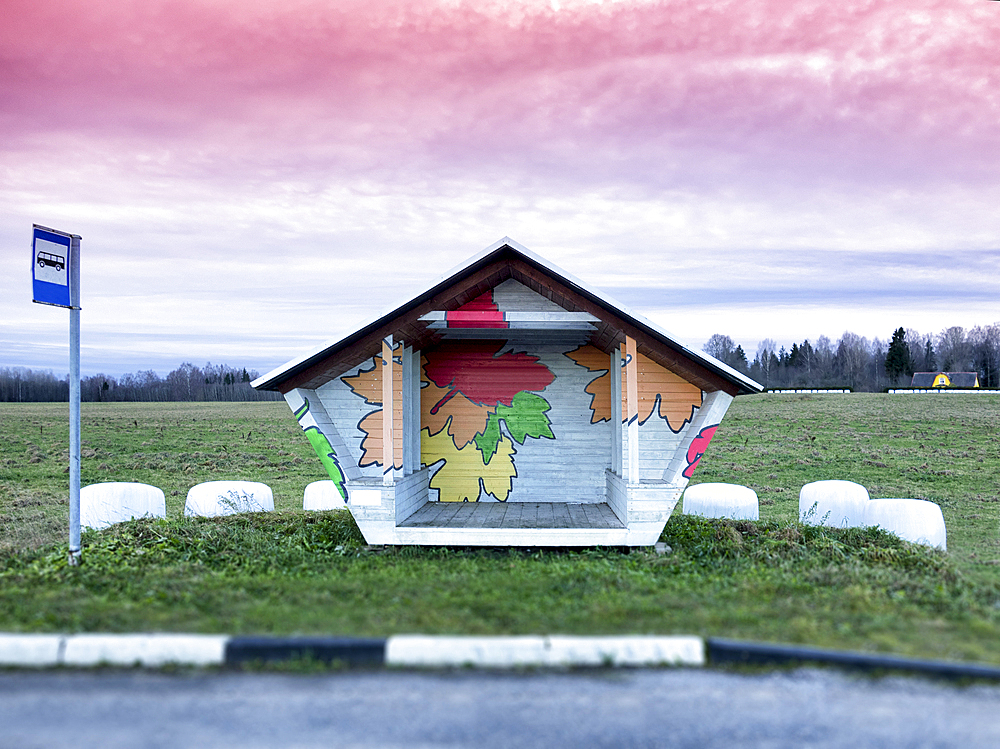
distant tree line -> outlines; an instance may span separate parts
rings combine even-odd
[[[898,327],[887,341],[866,338],[847,331],[835,342],[825,336],[792,344],[790,351],[768,338],[759,343],[753,361],[728,335],[713,334],[702,350],[768,388],[847,389],[876,392],[891,387],[909,387],[913,372],[954,371],[977,372],[982,388],[1000,388],[1000,323],[966,330],[955,325],[935,335]],[[207,363],[201,368],[185,362],[163,379],[152,369],[115,377],[99,373],[81,379],[81,400],[89,402],[148,401],[259,401],[282,400],[280,393],[254,390],[249,383],[259,375],[257,371]],[[31,402],[68,401],[68,376],[60,379],[51,372],[16,367],[0,369],[0,402]]]
[[[743,349],[727,335],[714,334],[704,346],[705,352],[752,378],[767,388],[840,389],[875,392],[888,388],[909,387],[913,372],[977,372],[981,388],[1000,388],[1000,323],[968,330],[957,326],[948,328],[935,335],[921,333],[911,329],[897,328],[889,340],[869,339],[847,331],[835,342],[822,335],[813,342],[793,343],[790,350],[777,346],[772,339],[764,339],[759,343],[754,359],[750,361]]]
[[[163,378],[151,370],[122,375],[119,379],[102,373],[81,378],[81,400],[87,402],[184,401],[261,401],[282,400],[281,393],[254,390],[249,383],[258,376],[258,371],[219,365],[207,364],[200,368],[189,363],[184,363]],[[69,377],[57,378],[52,372],[15,367],[0,369],[0,402],[36,402],[69,401]]]

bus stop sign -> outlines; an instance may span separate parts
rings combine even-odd
[[[80,309],[79,284],[79,258],[80,240],[79,236],[40,226],[36,224],[33,228],[32,255],[33,283],[33,302],[75,309]]]

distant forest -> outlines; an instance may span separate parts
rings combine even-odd
[[[280,393],[254,390],[249,383],[259,375],[255,370],[208,364],[200,368],[189,363],[184,363],[163,378],[151,369],[117,377],[101,374],[81,378],[81,400],[87,402],[186,401],[262,401],[283,400]],[[14,367],[0,369],[0,402],[56,402],[69,400],[69,376],[59,379],[51,372]]]
[[[893,388],[909,388],[913,372],[977,372],[982,388],[1000,388],[1000,323],[968,330],[961,327],[950,327],[937,334],[923,334],[911,329],[897,328],[889,340],[869,339],[847,331],[835,343],[825,336],[793,344],[789,350],[768,338],[759,343],[754,360],[750,361],[743,348],[726,335],[714,334],[703,348],[705,352],[752,378],[769,389],[806,388],[828,388],[875,392]]]
[[[875,392],[897,387],[908,388],[913,372],[949,371],[977,372],[981,388],[1000,388],[1000,323],[968,330],[952,326],[935,335],[898,327],[889,340],[866,338],[847,331],[835,343],[825,336],[792,344],[791,349],[779,348],[771,338],[760,341],[753,361],[728,335],[714,334],[702,350],[771,389],[796,388],[846,389]],[[162,379],[152,369],[116,378],[101,373],[81,380],[81,399],[87,402],[149,401],[269,401],[283,398],[278,392],[256,392],[249,384],[259,373],[242,368],[208,364],[200,368],[186,362]],[[51,372],[17,368],[0,368],[0,402],[68,401],[68,376],[60,379]]]

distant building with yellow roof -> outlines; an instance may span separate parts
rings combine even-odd
[[[977,372],[917,372],[912,375],[911,388],[946,388],[950,387],[968,389],[980,387]]]

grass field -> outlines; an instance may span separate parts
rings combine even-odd
[[[301,509],[305,484],[327,477],[285,402],[213,403],[170,403],[84,403],[81,408],[81,485],[107,481],[137,481],[160,487],[166,494],[168,516],[181,516],[187,491],[196,484],[208,480],[239,479],[262,481],[273,489],[277,510]],[[68,471],[68,404],[0,404],[0,548],[33,548],[67,537]]]
[[[554,551],[431,549],[367,549],[347,512],[306,514],[300,510],[304,485],[325,476],[288,408],[281,403],[211,404],[83,404],[82,482],[138,480],[161,487],[168,497],[168,521],[139,521],[84,535],[84,566],[66,567],[67,404],[0,404],[0,631],[170,630],[245,633],[330,633],[372,635],[400,632],[561,633],[674,632],[791,642],[1000,663],[1000,536],[997,517],[1000,398],[992,396],[899,396],[859,394],[846,396],[771,395],[737,399],[700,465],[694,480],[739,482],[756,490],[762,502],[760,523],[708,522],[674,515],[663,536],[676,550],[668,556],[616,550]],[[908,545],[878,531],[817,530],[797,525],[798,491],[804,482],[827,478],[851,479],[867,486],[872,495],[926,498],[941,504],[949,531],[947,554]],[[277,513],[188,521],[181,516],[185,494],[197,482],[226,478],[264,481],[274,489]]]
[[[767,395],[736,399],[694,476],[695,482],[722,481],[748,485],[759,494],[762,518],[791,521],[798,516],[798,490],[807,482],[824,479],[845,479],[864,485],[872,497],[908,497],[933,501],[941,506],[948,532],[949,553],[964,573],[988,581],[1000,580],[1000,514],[1000,396],[851,394],[847,395]]]

